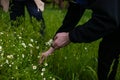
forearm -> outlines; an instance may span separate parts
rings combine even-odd
[[[61,27],[58,29],[57,33],[60,32],[69,32],[74,29],[74,28],[77,24],[82,16],[85,10],[85,7],[82,5],[72,2],[70,2],[68,9],[68,10],[64,19]]]
[[[69,37],[71,42],[78,43],[83,43],[81,42],[88,43],[94,41],[103,37],[109,34],[115,30],[117,29],[117,28],[112,20],[107,17],[102,17],[98,16],[100,17],[93,16],[88,22],[80,26],[78,26],[73,30],[69,33]]]

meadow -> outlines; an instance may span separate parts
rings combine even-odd
[[[39,31],[40,29],[40,22],[37,21],[33,18],[31,23],[28,13],[26,11],[26,17],[24,22],[23,23],[24,18],[21,18],[17,21],[13,23],[16,24],[21,24],[18,26],[12,26],[9,17],[9,13],[6,13],[1,10],[0,11],[0,80],[98,80],[97,77],[97,52],[100,40],[95,41],[91,43],[80,43],[82,44],[76,43],[72,43],[69,45],[56,51],[46,59],[44,63],[41,65],[38,64],[41,53],[47,50],[50,46],[50,42],[49,42],[53,37],[56,31],[59,27],[61,24],[66,12],[66,10],[60,10],[56,8],[52,8],[50,5],[46,5],[43,14],[45,21],[46,25],[45,34],[44,36],[40,35]],[[87,10],[84,15],[85,15],[78,24],[82,24],[86,21],[90,19],[91,11]],[[120,69],[118,69],[116,80],[120,80]]]

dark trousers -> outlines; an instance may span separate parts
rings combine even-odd
[[[120,38],[119,40],[120,34],[120,29],[118,30],[117,30],[114,32],[104,37],[100,44],[99,48],[98,61],[98,76],[99,80],[115,80],[115,76],[116,74],[119,61],[118,60],[120,52]]]
[[[31,18],[33,17],[37,19],[35,20],[41,21],[41,30],[40,31],[42,35],[43,33],[44,28],[45,30],[45,24],[42,14],[43,13],[39,10],[38,9],[34,1],[35,0],[26,0],[20,1],[12,0],[12,2],[10,4],[10,19],[14,21],[15,19],[16,21],[17,17],[24,17],[25,15],[25,5],[26,7],[28,12]]]

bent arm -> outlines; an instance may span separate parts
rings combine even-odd
[[[85,6],[83,5],[81,5],[75,2],[68,2],[70,3],[68,9],[68,10],[65,17],[61,26],[56,33],[61,32],[69,32],[74,29],[74,28],[77,24],[82,16],[85,10]]]

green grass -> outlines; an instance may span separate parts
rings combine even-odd
[[[57,50],[52,54],[54,55],[49,56],[43,65],[39,65],[38,63],[39,59],[41,53],[48,49],[50,46],[45,44],[47,43],[46,42],[53,38],[54,34],[61,24],[64,16],[65,16],[66,10],[53,9],[48,5],[46,5],[45,10],[43,13],[46,25],[45,35],[43,38],[39,33],[40,23],[38,22],[34,19],[32,20],[33,22],[31,23],[27,14],[26,12],[26,15],[25,22],[22,22],[22,18],[18,20],[20,25],[18,27],[14,26],[11,26],[8,13],[4,13],[1,9],[0,12],[0,61],[0,80],[89,80],[97,80],[97,76],[96,72],[97,66],[97,55],[98,45],[100,40],[90,43],[84,44],[86,43],[78,44],[79,43],[74,44],[72,43],[64,48]],[[82,24],[90,18],[91,12],[92,11],[87,11],[79,24]],[[116,78],[118,80],[120,79],[119,74],[119,70]]]

